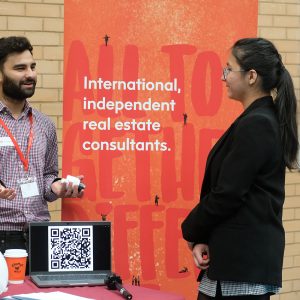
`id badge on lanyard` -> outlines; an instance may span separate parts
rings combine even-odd
[[[37,184],[37,180],[35,176],[31,177],[26,177],[22,178],[17,181],[20,187],[22,195],[23,198],[27,198],[37,196],[39,195],[38,185]]]
[[[29,133],[27,152],[25,157],[20,148],[16,140],[9,129],[1,118],[0,119],[0,124],[2,125],[12,142],[24,167],[25,174],[26,172],[27,174],[29,167],[29,155],[33,142],[33,118],[32,113],[29,114],[30,128],[30,135]],[[24,177],[18,180],[17,181],[20,187],[22,195],[23,198],[27,198],[40,195],[39,194],[38,186],[37,184],[37,180],[35,176],[29,177],[31,176],[24,176]]]

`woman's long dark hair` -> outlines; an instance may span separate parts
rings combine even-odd
[[[297,103],[293,83],[291,77],[282,62],[281,56],[273,44],[268,40],[261,38],[246,38],[237,41],[232,48],[232,53],[243,70],[247,71],[253,69],[258,73],[262,80],[262,87],[263,91],[268,93],[275,91],[276,95],[274,101],[277,111],[280,127],[281,138],[283,149],[285,164],[290,170],[298,167],[297,157],[299,144],[298,143],[298,135],[296,115],[297,107]]]

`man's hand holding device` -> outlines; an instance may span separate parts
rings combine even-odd
[[[76,177],[74,176],[68,175],[67,177],[53,182],[51,186],[52,191],[59,197],[62,198],[80,198],[83,196],[83,192],[85,188],[85,186],[82,182],[84,176],[82,175]]]

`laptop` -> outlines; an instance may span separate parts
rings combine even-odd
[[[78,222],[65,221],[61,222],[33,222],[29,224],[29,275],[32,281],[39,287],[87,286],[104,285],[106,279],[111,273],[111,223],[106,221],[96,222],[89,221],[85,222]]]

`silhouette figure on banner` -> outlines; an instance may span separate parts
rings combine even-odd
[[[183,113],[184,126],[185,125],[187,124],[187,117],[188,117],[186,113]]]
[[[105,44],[107,47],[108,43],[110,37],[106,34],[104,37]]]
[[[132,280],[132,285],[139,286],[140,286],[140,279],[139,275],[137,276],[133,275]]]
[[[102,221],[106,221],[107,217],[107,214],[102,214],[101,212],[101,219]]]
[[[184,273],[188,272],[188,268],[185,266],[178,272],[180,273]]]
[[[159,196],[157,195],[155,195],[155,205],[158,206],[159,200]]]

